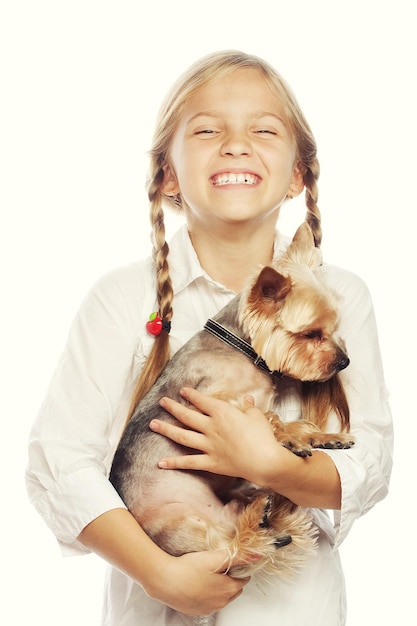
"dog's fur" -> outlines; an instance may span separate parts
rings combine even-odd
[[[235,576],[246,576],[258,572],[288,577],[295,573],[314,549],[316,532],[310,511],[293,503],[282,496],[239,480],[207,473],[158,469],[157,462],[163,457],[189,454],[189,450],[150,430],[149,423],[154,418],[177,421],[158,406],[160,398],[165,395],[184,403],[179,391],[185,385],[242,407],[244,397],[251,393],[257,405],[269,418],[277,440],[300,456],[311,454],[311,449],[320,447],[337,448],[351,447],[353,441],[347,433],[326,434],[315,425],[305,420],[284,424],[273,412],[280,385],[278,378],[260,369],[245,355],[203,329],[183,346],[170,361],[152,389],[138,405],[115,453],[110,479],[131,512],[149,535],[166,551],[174,555],[197,551],[226,548],[231,559],[238,557],[239,565],[232,565],[230,571]],[[314,246],[310,228],[305,224],[300,227],[287,251],[274,265],[264,267],[244,293],[235,297],[214,319],[250,344],[271,370],[301,381],[326,381],[350,363],[342,343],[337,336],[338,315],[336,294],[331,293],[317,270],[321,262],[320,253]]]

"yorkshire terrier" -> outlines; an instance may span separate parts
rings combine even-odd
[[[177,422],[159,406],[160,397],[167,396],[185,404],[179,390],[184,386],[195,388],[206,394],[228,401],[242,409],[245,396],[252,395],[256,406],[264,412],[278,441],[297,455],[310,456],[312,448],[350,448],[354,439],[346,432],[331,434],[324,432],[324,426],[303,419],[288,423],[281,422],[273,410],[284,376],[304,382],[299,385],[323,386],[320,401],[323,407],[323,395],[331,394],[335,404],[334,385],[327,387],[326,382],[339,380],[338,373],[349,365],[349,360],[343,343],[337,334],[338,319],[337,296],[329,289],[320,270],[321,256],[314,243],[310,227],[305,223],[299,227],[286,252],[271,265],[263,267],[245,291],[238,295],[198,333],[191,338],[172,358],[149,393],[139,403],[122,437],[114,458],[110,479],[130,511],[148,534],[161,548],[173,555],[212,549],[226,549],[230,555],[229,572],[236,577],[252,575],[256,572],[288,578],[295,574],[314,550],[317,532],[310,511],[277,494],[241,480],[202,472],[158,469],[158,460],[163,457],[190,454],[189,450],[150,430],[149,423],[155,418]]]

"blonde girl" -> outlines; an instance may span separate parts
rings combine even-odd
[[[183,391],[193,407],[186,408],[166,398],[163,406],[185,424],[186,429],[153,424],[155,430],[202,452],[160,462],[161,472],[176,467],[245,477],[256,484],[269,486],[303,506],[312,507],[319,532],[319,547],[315,556],[290,586],[277,581],[260,587],[255,580],[235,580],[224,572],[225,555],[221,551],[189,554],[176,558],[164,553],[144,534],[107,479],[117,442],[134,407],[152,385],[172,353],[240,291],[256,268],[277,256],[289,242],[275,229],[281,205],[305,190],[306,220],[312,227],[317,247],[321,241],[320,213],[317,204],[319,167],[313,135],[290,89],[271,66],[259,58],[236,51],[225,51],[200,59],[177,81],[161,110],[153,142],[148,186],[153,238],[153,257],[118,269],[101,278],[85,299],[73,324],[68,341],[31,435],[27,481],[30,497],[68,555],[92,550],[109,562],[102,626],[170,625],[193,624],[193,616],[211,614],[217,626],[253,625],[258,620],[282,626],[333,626],[345,624],[346,612],[343,576],[337,549],[356,519],[386,496],[391,468],[392,430],[371,300],[362,280],[349,272],[324,264],[322,269],[330,285],[341,294],[341,334],[345,339],[351,362],[343,377],[351,425],[358,444],[350,451],[321,451],[301,460],[275,442],[263,416],[249,400],[244,412],[188,389]],[[319,406],[317,398],[307,397],[293,381],[285,381],[279,411],[282,419],[295,419],[311,407]],[[164,206],[183,212],[187,222],[167,244],[165,237]],[[335,396],[336,409],[326,416],[329,429],[337,428],[348,408],[337,406],[344,396]],[[161,333],[155,337],[146,332],[146,323],[151,312],[156,310],[163,321]]]

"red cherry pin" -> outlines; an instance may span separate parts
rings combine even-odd
[[[156,336],[160,334],[163,326],[163,322],[161,318],[159,316],[157,312],[153,312],[149,317],[149,321],[147,321],[146,325],[146,329],[148,333],[154,336]]]

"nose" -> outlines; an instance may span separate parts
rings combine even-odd
[[[250,141],[246,133],[235,130],[236,131],[229,131],[226,135],[223,142],[221,150],[222,155],[231,157],[250,156],[252,153],[252,149]]]
[[[346,354],[341,353],[336,363],[335,364],[337,371],[340,371],[349,366],[350,360]]]

